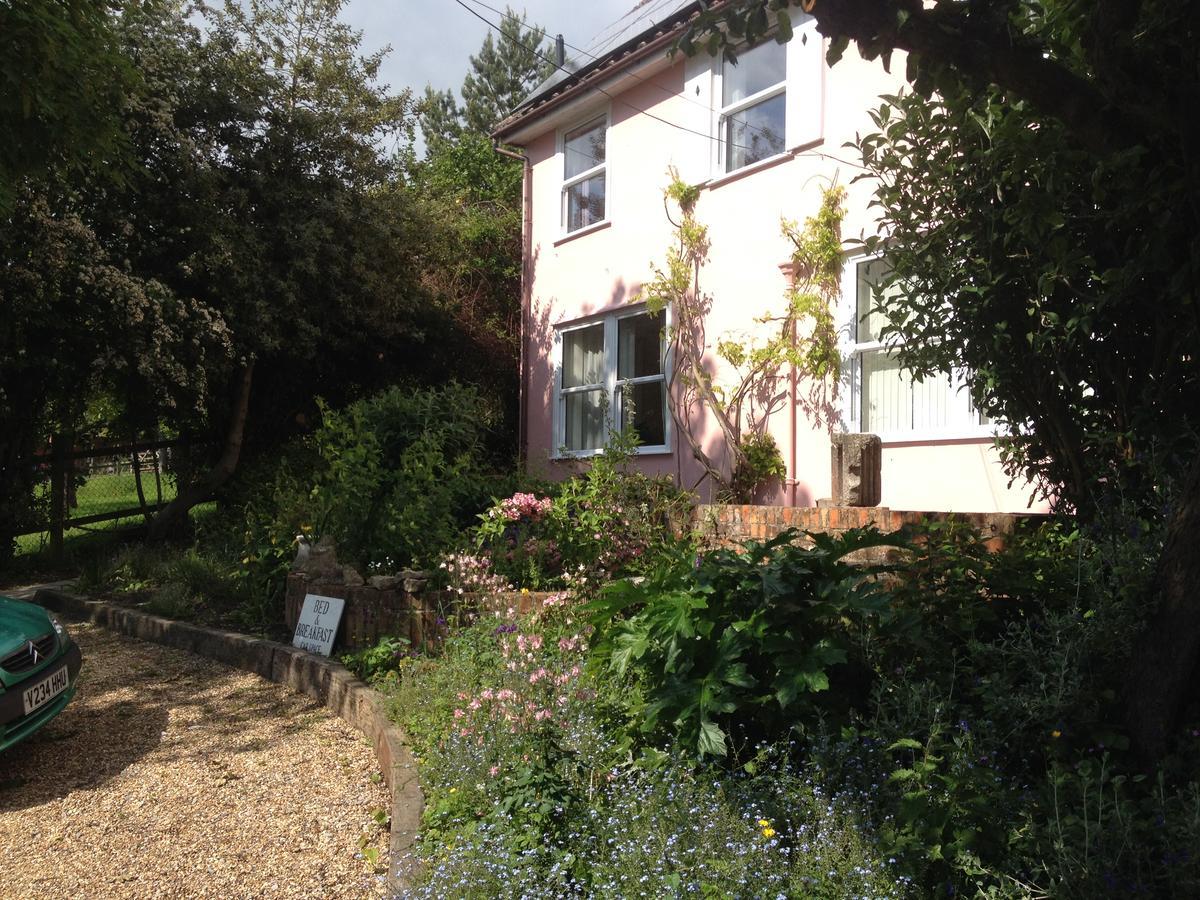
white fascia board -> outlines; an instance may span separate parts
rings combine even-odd
[[[577,96],[546,113],[533,112],[529,120],[511,132],[502,142],[510,145],[525,146],[534,139],[550,131],[576,124],[591,111],[597,111],[611,103],[613,115],[636,112],[620,100],[620,93],[673,66],[664,49],[663,53],[648,57],[618,71],[591,85]],[[602,89],[617,99],[611,99],[599,90]],[[667,99],[670,95],[661,91],[661,99]]]

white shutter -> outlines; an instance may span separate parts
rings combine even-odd
[[[815,143],[823,137],[823,122],[826,66],[824,40],[816,28],[814,17],[792,8],[793,36],[787,45],[787,71],[786,122],[787,133],[786,146],[790,149]]]

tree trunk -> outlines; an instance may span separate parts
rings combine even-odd
[[[1193,465],[1168,531],[1154,580],[1152,597],[1157,605],[1136,641],[1123,696],[1125,719],[1134,752],[1145,767],[1152,767],[1163,758],[1190,702],[1198,694],[1195,679],[1200,661],[1200,556],[1195,547],[1200,530],[1200,462],[1199,458]]]
[[[235,471],[239,460],[248,410],[254,366],[252,361],[243,369],[230,417],[224,450],[219,460],[204,478],[181,489],[178,495],[151,520],[146,539],[151,542],[163,540],[185,521],[188,513],[193,507],[209,499],[212,493],[229,479]]]

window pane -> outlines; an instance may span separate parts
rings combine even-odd
[[[952,389],[948,373],[937,373],[927,377],[920,382],[912,381],[913,403],[913,414],[912,429],[917,430],[928,430],[943,429],[951,425],[962,426],[968,423],[961,422],[965,396]]]
[[[563,387],[567,388],[601,383],[603,381],[604,329],[603,324],[597,324],[589,327],[563,332],[563,366],[562,379]]]
[[[724,139],[726,143],[726,171],[732,171],[782,152],[785,148],[785,94],[779,94],[727,117],[724,122]]]
[[[891,270],[882,258],[873,260],[858,262],[857,269],[856,342],[863,343],[879,340],[880,331],[889,319],[881,312],[873,310],[876,304],[874,288]],[[898,287],[894,287],[889,290],[890,295],[898,294]]]
[[[618,319],[618,378],[623,379],[662,374],[661,334],[662,313],[653,315],[645,314]]]
[[[605,162],[605,121],[602,119],[567,134],[564,139],[565,163],[565,178],[570,178]]]
[[[870,433],[909,431],[912,427],[913,396],[911,379],[900,367],[895,358],[881,350],[864,352],[861,357],[861,429]]]
[[[740,54],[736,66],[728,62],[723,63],[722,82],[723,106],[729,106],[784,80],[786,71],[786,48],[772,39],[756,47]]]
[[[567,188],[567,231],[570,232],[605,219],[605,175],[601,173]]]
[[[567,449],[573,451],[597,449],[603,445],[604,429],[603,389],[564,394],[564,442]]]
[[[621,422],[623,430],[631,424],[636,429],[639,439],[639,445],[654,446],[665,444],[665,417],[666,413],[665,378],[663,380],[626,385],[621,390],[621,401],[622,407]]]
[[[861,427],[864,432],[879,433],[933,430],[944,428],[952,424],[955,396],[952,391],[949,375],[944,373],[935,374],[918,383],[900,366],[895,357],[884,350],[865,351],[861,356]]]

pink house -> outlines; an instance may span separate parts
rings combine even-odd
[[[783,300],[792,247],[780,230],[781,219],[802,220],[818,210],[822,189],[835,181],[849,190],[843,234],[847,240],[875,233],[870,183],[857,181],[856,151],[843,145],[873,128],[867,112],[902,85],[898,78],[851,52],[834,68],[826,66],[824,41],[809,17],[793,7],[794,38],[783,46],[772,41],[743,53],[736,67],[705,55],[672,58],[668,52],[679,28],[699,5],[685,0],[650,0],[636,7],[595,45],[568,62],[496,128],[496,139],[522,149],[526,161],[521,442],[531,469],[564,474],[604,446],[608,421],[623,423],[622,397],[633,396],[643,470],[671,475],[690,488],[703,472],[672,419],[667,402],[670,366],[660,320],[649,316],[638,295],[673,240],[662,196],[672,168],[687,182],[703,185],[696,209],[712,240],[703,289],[714,298],[707,329],[710,340],[748,330],[754,317]],[[993,445],[994,428],[974,409],[956,377],[912,383],[877,339],[878,317],[868,313],[870,288],[881,262],[853,253],[848,242],[839,315],[843,369],[832,429],[878,434],[882,440],[882,505],[898,509],[991,512],[1026,511],[1030,492],[1022,485],[1009,486]],[[786,478],[766,501],[808,507],[831,494],[830,426],[790,400],[768,422],[787,467]],[[687,423],[713,458],[722,455],[720,434],[712,423],[698,416]]]

